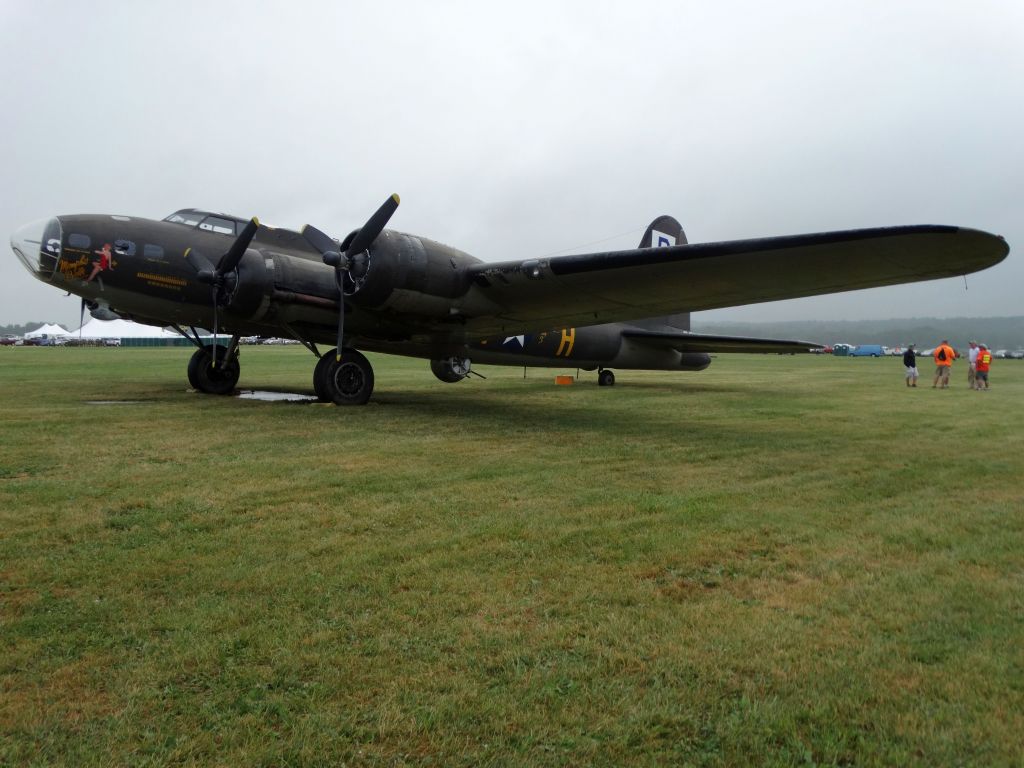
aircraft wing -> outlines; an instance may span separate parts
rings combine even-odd
[[[700,334],[687,332],[666,332],[641,329],[627,329],[622,331],[622,336],[636,343],[661,348],[670,348],[683,353],[699,352],[704,353],[720,352],[733,353],[803,353],[822,348],[822,344],[804,341]]]
[[[1005,240],[989,233],[967,228],[925,225],[857,230],[554,257],[547,259],[478,264],[470,274],[478,295],[497,308],[467,319],[467,327],[479,332],[603,323],[801,297],[964,275],[1001,262],[1010,250]]]

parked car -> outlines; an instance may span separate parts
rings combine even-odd
[[[7,335],[0,338],[0,345],[7,346],[12,346],[16,345],[19,340],[18,337],[11,335]]]
[[[881,345],[873,344],[868,344],[864,345],[858,345],[849,352],[849,356],[856,357],[870,356],[871,357],[879,357],[885,355],[885,351]]]

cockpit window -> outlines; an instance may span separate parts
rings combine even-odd
[[[185,211],[179,211],[165,218],[164,221],[174,223],[179,223],[194,227],[194,226],[198,225],[202,217],[202,215],[195,212]]]
[[[164,222],[176,223],[191,227],[197,227],[202,230],[230,235],[240,234],[247,222],[240,219],[223,215],[210,214],[210,212],[193,209],[182,209],[164,218]]]
[[[214,216],[207,216],[199,225],[199,229],[224,234],[235,235],[235,222],[230,220]]]

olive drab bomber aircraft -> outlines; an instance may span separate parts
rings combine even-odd
[[[240,375],[239,339],[247,335],[289,337],[303,343],[317,358],[312,381],[318,398],[341,405],[367,403],[374,386],[373,369],[361,350],[424,358],[441,381],[457,383],[472,373],[472,363],[596,370],[600,386],[614,384],[613,369],[698,371],[709,366],[711,352],[805,352],[817,345],[809,342],[690,333],[690,312],[964,275],[1003,261],[1010,249],[1003,238],[970,228],[927,225],[855,230],[689,245],[678,221],[667,215],[653,221],[637,249],[489,263],[432,240],[385,228],[400,203],[394,194],[359,228],[339,241],[309,225],[298,231],[263,226],[259,221],[192,209],[181,210],[160,221],[116,215],[62,215],[26,225],[11,236],[13,252],[37,279],[79,296],[94,317],[173,327],[197,347],[188,365],[188,380],[197,391],[213,394],[233,393]],[[196,328],[213,329],[214,343],[204,342]],[[230,338],[225,345],[216,342],[218,333]],[[317,344],[336,347],[322,355]]]

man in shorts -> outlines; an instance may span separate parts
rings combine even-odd
[[[955,352],[949,344],[948,340],[943,340],[941,344],[935,349],[933,354],[936,366],[936,371],[933,383],[933,389],[941,384],[941,388],[948,388],[950,375],[950,369],[955,356]]]
[[[970,346],[968,356],[968,382],[969,388],[973,389],[975,387],[976,367],[976,363],[979,351],[978,343],[972,339],[969,343]]]
[[[980,390],[989,390],[989,371],[992,358],[992,354],[985,344],[981,344],[977,358],[976,365],[975,389]]]
[[[916,383],[918,378],[918,370],[916,366],[916,356],[913,344],[910,344],[904,353],[903,360],[906,370],[905,378],[907,387],[917,387]]]

